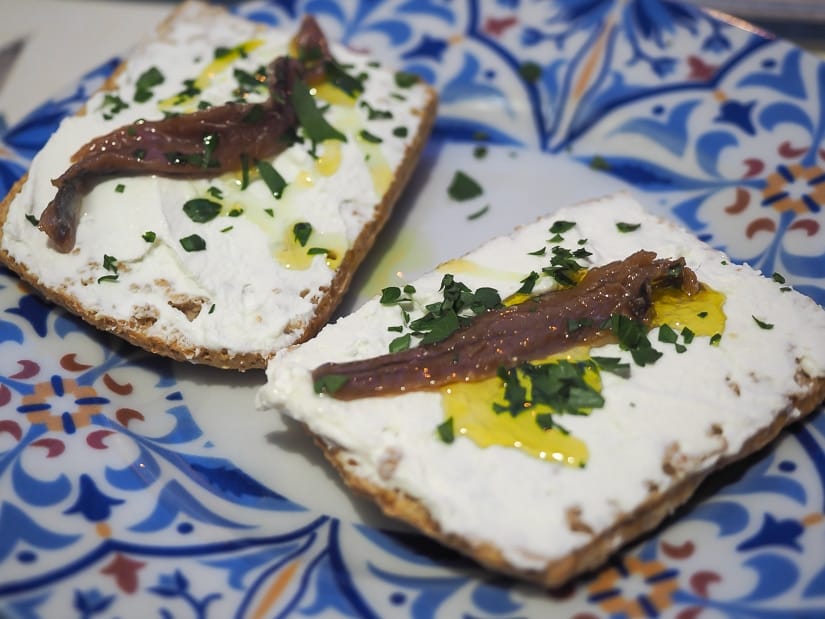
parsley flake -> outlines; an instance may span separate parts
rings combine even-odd
[[[305,247],[312,232],[312,225],[307,222],[299,222],[293,225],[293,236],[296,242],[298,242],[300,246]]]
[[[457,201],[464,201],[472,199],[482,195],[483,189],[477,181],[462,171],[458,170],[455,173],[447,191],[450,198]]]
[[[626,233],[634,231],[640,228],[641,224],[637,223],[617,222],[616,225],[617,230],[622,233]]]
[[[526,81],[532,83],[536,82],[540,79],[542,71],[541,66],[535,62],[531,61],[527,61],[520,65],[518,71],[522,78]]]
[[[161,72],[157,67],[152,66],[141,74],[136,81],[136,89],[134,97],[134,101],[141,103],[147,101],[152,98],[153,94],[152,89],[157,86],[163,83],[165,78]]]
[[[760,328],[765,330],[769,330],[774,328],[774,324],[766,322],[752,315],[753,319]]]
[[[204,198],[195,198],[187,201],[183,206],[183,211],[193,222],[200,223],[205,223],[215,218],[220,212],[222,208],[220,204],[211,200]]]
[[[439,438],[445,443],[450,444],[454,442],[455,438],[453,417],[450,417],[442,423],[437,426],[436,431]]]
[[[318,107],[305,82],[296,78],[290,97],[300,125],[309,140],[316,144],[328,139],[338,140],[344,142],[348,141],[346,136],[328,123]]]
[[[329,374],[321,377],[313,382],[313,387],[316,394],[320,394],[325,393],[332,394],[339,390],[347,381],[347,377],[342,375],[334,374]]]
[[[206,242],[202,237],[196,234],[193,234],[186,237],[179,239],[179,241],[184,250],[188,252],[202,251],[206,249]]]
[[[257,169],[260,175],[272,194],[276,199],[280,199],[287,184],[285,180],[270,163],[263,161],[257,161]]]

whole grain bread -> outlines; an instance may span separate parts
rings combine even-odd
[[[360,144],[366,161],[392,139],[403,146],[383,163],[388,169],[372,172],[376,191],[370,203],[351,204],[358,198],[345,188],[353,179],[339,173],[342,199],[332,205],[344,222],[337,227],[347,239],[339,242],[339,254],[329,268],[307,267],[305,287],[292,269],[284,276],[296,280],[280,288],[278,269],[284,265],[273,259],[271,272],[259,274],[253,301],[244,297],[246,290],[238,283],[222,298],[216,291],[245,276],[245,272],[227,270],[223,280],[195,286],[178,285],[189,275],[185,272],[176,278],[167,270],[188,257],[175,246],[159,271],[152,273],[139,257],[121,260],[119,233],[139,233],[128,226],[110,228],[111,240],[87,251],[89,240],[80,237],[74,250],[65,256],[56,251],[40,230],[22,221],[37,221],[51,194],[41,186],[64,171],[49,159],[56,144],[70,154],[95,135],[85,128],[71,135],[71,119],[64,123],[34,162],[31,170],[16,183],[0,204],[0,261],[46,298],[95,325],[149,351],[179,360],[241,370],[264,367],[268,358],[278,348],[308,339],[329,320],[408,182],[420,156],[435,117],[437,98],[434,89],[419,81],[398,94],[389,92],[394,72],[365,57],[370,73],[364,93],[348,106],[362,114],[354,126],[345,129],[349,146],[359,139],[359,130],[383,131],[384,145]],[[180,86],[173,84],[164,49],[173,50],[195,41],[192,54],[232,48],[252,39],[265,41],[260,46],[287,50],[291,32],[277,32],[228,14],[224,8],[193,0],[188,0],[172,12],[152,37],[133,51],[75,118],[96,118],[105,131],[135,118],[139,105],[131,100],[139,75],[152,62],[166,75],[167,89],[153,99],[159,108]],[[329,218],[330,208],[313,216],[317,195],[307,191],[290,207],[318,229]],[[237,313],[246,305],[256,306],[257,314],[231,328],[208,319],[219,312]],[[100,121],[100,116],[112,111],[107,96],[126,102],[128,109],[118,112],[114,120]],[[367,121],[366,111],[382,106],[398,120]],[[399,128],[399,111],[406,119],[403,138],[392,138],[388,128]],[[227,229],[239,223],[226,215],[231,205],[225,204],[221,216]],[[281,205],[274,199],[267,210],[276,221]],[[347,59],[363,57],[333,45],[334,54],[345,54]],[[55,268],[64,257],[67,274],[55,277]],[[69,262],[85,251],[89,256],[80,267]],[[386,92],[378,92],[371,84],[379,76]],[[107,272],[105,256],[118,260]],[[273,167],[280,168],[282,160],[288,153],[273,159]],[[234,202],[232,208],[249,211],[247,204]],[[328,181],[325,192],[334,194],[336,186]],[[174,239],[156,240],[152,247],[165,242],[174,246]],[[243,252],[244,236],[232,252]],[[295,312],[290,298],[303,305]],[[246,52],[238,54],[238,62],[245,62]],[[251,74],[248,58],[243,68]],[[188,57],[181,51],[174,60]],[[122,195],[129,195],[129,180]],[[82,219],[79,230],[88,224]]]

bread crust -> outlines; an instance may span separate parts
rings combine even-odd
[[[233,352],[227,348],[218,349],[198,348],[184,345],[178,341],[151,335],[146,332],[146,316],[134,316],[129,320],[118,320],[88,308],[71,295],[48,286],[25,264],[15,259],[4,247],[3,228],[13,201],[28,180],[27,172],[12,188],[0,204],[0,262],[13,271],[43,297],[73,313],[96,328],[116,335],[134,345],[153,353],[183,361],[232,370],[263,369],[275,350],[246,353]],[[381,230],[390,216],[394,206],[412,174],[428,138],[435,119],[438,99],[435,89],[421,82],[427,93],[425,106],[415,111],[420,119],[419,129],[406,149],[390,185],[375,208],[374,217],[365,223],[343,257],[329,285],[317,301],[312,318],[304,324],[291,324],[291,328],[300,332],[294,343],[299,343],[311,338],[328,321],[343,299],[356,271],[374,244]],[[201,15],[224,13],[225,9],[193,0],[188,0],[172,11],[157,27],[156,36],[161,39],[170,29],[180,14],[190,6],[196,6]],[[125,70],[128,60],[124,60],[99,90],[105,91],[114,89],[117,76]],[[78,115],[85,114],[85,108],[80,109]]]
[[[777,414],[772,423],[752,434],[738,453],[718,459],[712,466],[693,472],[682,471],[677,467],[672,471],[672,484],[663,491],[652,488],[647,499],[633,510],[618,517],[612,526],[597,534],[591,534],[591,540],[571,553],[547,562],[541,570],[523,570],[507,561],[500,549],[491,543],[477,541],[443,531],[423,503],[400,490],[391,490],[380,486],[357,474],[357,462],[342,448],[314,434],[303,426],[350,489],[373,500],[386,515],[406,523],[443,544],[473,559],[483,567],[551,589],[561,587],[576,577],[597,568],[620,549],[658,526],[691,498],[702,483],[712,474],[759,451],[775,440],[786,427],[812,413],[825,398],[825,377],[815,380],[800,371],[796,380],[805,393],[789,399],[787,406]],[[570,527],[577,526],[571,517]]]

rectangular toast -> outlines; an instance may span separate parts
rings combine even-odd
[[[405,286],[389,289],[302,345],[280,351],[269,363],[267,385],[258,393],[258,406],[301,422],[351,488],[370,497],[387,513],[494,570],[554,588],[603,563],[616,550],[657,526],[692,494],[707,475],[771,442],[785,426],[813,411],[825,398],[825,311],[812,300],[709,247],[673,223],[647,213],[629,195],[619,194],[564,208],[488,243]],[[628,310],[610,309],[599,319],[600,304],[620,279]],[[561,347],[522,352],[553,329]],[[502,321],[520,311],[524,322],[507,332]],[[639,280],[643,262],[658,268],[658,274]],[[588,290],[593,293],[583,313],[575,309]],[[446,328],[447,305],[460,317]]]
[[[190,0],[179,6],[151,39],[131,52],[102,90],[92,95],[81,114],[65,119],[21,179],[0,204],[0,260],[48,298],[93,324],[148,350],[180,360],[234,369],[262,368],[274,350],[308,338],[329,319],[411,175],[435,116],[436,96],[432,88],[412,76],[392,70],[371,57],[329,42],[332,59],[323,63],[300,48],[295,30],[273,29],[229,14],[224,8]],[[142,148],[139,139],[151,140],[157,122],[208,115],[232,107],[251,110],[226,134],[210,133],[208,118],[194,140],[202,140],[203,173],[195,177],[170,175],[179,167],[199,167],[175,146]],[[219,149],[248,124],[270,100],[298,119],[283,130],[284,147],[277,154],[258,157],[241,151],[238,167],[212,170]],[[157,155],[170,171],[136,171],[129,160],[121,168],[90,172],[95,140],[114,135],[96,153],[137,135],[131,152],[138,161]],[[286,103],[266,90],[284,78],[273,75],[274,59],[292,57],[302,64],[297,76],[306,89],[300,110],[295,87]],[[47,204],[74,204],[76,221],[74,241],[61,248],[46,232]],[[64,182],[74,163],[86,160],[86,171]],[[66,187],[77,190],[78,197],[59,201]]]

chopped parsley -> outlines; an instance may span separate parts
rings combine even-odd
[[[327,374],[313,381],[313,387],[316,394],[327,393],[332,394],[339,390],[347,381],[346,376],[335,374]]]
[[[466,216],[468,220],[474,220],[479,218],[486,214],[490,210],[490,205],[486,205],[478,210]]]
[[[153,243],[156,239],[156,233],[153,231],[147,231],[142,234],[143,241],[144,240],[149,243]]]
[[[532,292],[540,276],[537,272],[533,271],[519,282],[523,285],[517,290],[517,294],[528,294]]]
[[[610,169],[610,165],[608,161],[603,157],[599,155],[595,155],[591,160],[589,164],[589,167],[594,170],[606,171]]]
[[[125,190],[125,185],[122,183],[118,183],[115,187],[115,189],[114,189],[116,193],[123,193]]]
[[[113,274],[101,276],[97,281],[98,283],[107,282],[116,282],[119,276],[118,273],[117,259],[113,256],[104,254],[102,265],[104,269],[112,273]]]
[[[774,324],[766,322],[752,315],[753,319],[760,328],[765,330],[769,330],[774,328]]]
[[[452,274],[445,274],[442,280],[440,290],[444,296],[442,301],[432,303],[426,306],[427,312],[421,317],[409,323],[413,334],[421,338],[421,344],[429,344],[444,340],[461,327],[469,323],[473,317],[489,309],[501,307],[501,298],[495,289],[487,287],[480,287],[474,292],[461,282],[457,282]]]
[[[492,408],[496,414],[507,413],[514,417],[540,406],[550,408],[551,412],[536,413],[535,418],[541,428],[547,430],[556,428],[567,434],[565,429],[556,422],[554,415],[561,414],[586,415],[593,409],[604,407],[604,399],[597,389],[588,384],[585,375],[588,370],[598,371],[597,367],[589,362],[571,362],[563,359],[555,362],[537,364],[523,363],[514,368],[499,368],[497,374],[504,384],[504,402],[494,402]]]
[[[346,136],[328,123],[318,107],[305,82],[296,78],[290,97],[300,125],[306,136],[314,145],[328,139],[338,140],[343,142],[347,141]]]
[[[619,232],[626,233],[634,231],[640,228],[641,224],[637,223],[617,222],[616,227]]]
[[[478,159],[482,159],[487,156],[488,151],[488,147],[481,145],[474,147],[473,156]]]
[[[482,195],[483,189],[477,181],[462,171],[458,170],[455,173],[447,191],[450,198],[457,201],[464,201],[472,199]]]
[[[400,352],[409,349],[411,344],[411,333],[407,333],[395,338],[390,342],[389,347],[389,352],[391,353]]]
[[[437,426],[436,431],[439,438],[445,443],[449,444],[453,443],[455,439],[454,428],[454,422],[452,417],[449,418]]]
[[[530,61],[520,64],[518,71],[522,78],[526,81],[532,83],[536,82],[540,79],[542,71],[541,67],[536,62]]]
[[[647,336],[645,325],[620,314],[613,314],[608,321],[607,325],[618,340],[621,348],[630,352],[634,362],[638,365],[643,366],[655,363],[663,354],[654,349]]]
[[[393,118],[393,113],[389,110],[384,110],[378,109],[372,106],[366,101],[362,100],[359,104],[360,107],[367,110],[368,120],[388,120]]]
[[[573,221],[559,220],[555,220],[549,229],[549,232],[553,234],[563,234],[574,228],[577,223]]]
[[[141,74],[136,81],[136,89],[134,97],[134,101],[141,103],[147,101],[152,98],[153,94],[152,89],[157,86],[163,83],[165,78],[161,72],[157,67],[152,66]]]
[[[780,284],[785,284],[786,280],[784,276],[777,272],[772,273],[772,279],[776,282]]]
[[[205,223],[215,218],[220,212],[222,208],[221,204],[205,198],[195,198],[187,201],[183,206],[184,213],[193,221],[197,223]]]
[[[179,240],[180,243],[184,250],[188,252],[202,251],[206,249],[206,243],[203,238],[196,234],[192,234]]]
[[[211,186],[207,189],[207,193],[214,198],[218,200],[222,200],[224,196],[223,197],[223,192],[219,187]]]
[[[120,112],[128,108],[129,104],[124,101],[118,96],[110,93],[106,93],[101,107],[103,114],[103,118],[106,120],[110,120]]]
[[[287,184],[285,180],[270,163],[263,161],[258,161],[256,165],[260,175],[272,194],[276,199],[280,199]]]
[[[718,346],[721,341],[722,337],[722,333],[715,333],[710,339],[709,343],[713,346]]]
[[[578,260],[586,258],[593,254],[582,247],[573,251],[557,245],[552,248],[551,252],[552,254],[550,266],[542,268],[542,272],[556,280],[557,283],[564,286],[573,286],[576,282],[576,274],[585,268]]]
[[[30,224],[36,227],[39,225],[39,220],[35,215],[31,214],[26,214],[25,217]]]
[[[392,133],[395,137],[402,138],[406,138],[408,134],[408,128],[405,126],[399,126],[393,129]]]
[[[403,89],[410,88],[418,82],[418,76],[412,73],[407,72],[403,71],[397,71],[394,76],[395,82],[398,87]]]
[[[299,222],[293,225],[293,235],[295,240],[300,246],[304,247],[312,233],[312,225],[307,222]]]
[[[365,129],[362,129],[359,133],[359,137],[366,142],[375,144],[380,143],[383,141],[381,137],[376,136]]]

